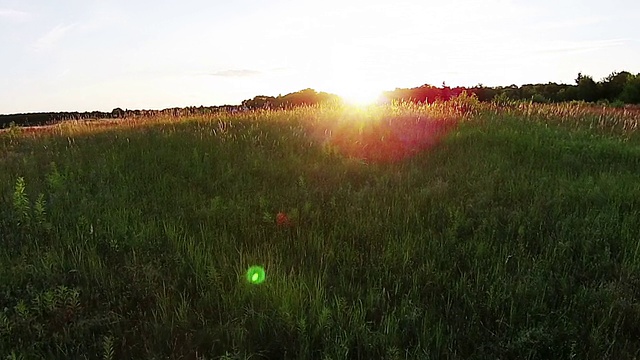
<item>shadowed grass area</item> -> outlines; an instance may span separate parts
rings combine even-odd
[[[40,133],[16,129],[0,134],[0,353],[10,358],[215,359],[360,359],[631,358],[640,355],[640,190],[640,142],[636,134],[639,114],[563,105],[525,105],[499,108],[465,99],[447,104],[388,106],[357,110],[337,106],[185,119],[132,119],[106,127],[81,123],[61,125]],[[261,285],[247,283],[245,273],[251,265],[263,266],[267,277]],[[277,226],[277,213],[287,213],[292,226]]]

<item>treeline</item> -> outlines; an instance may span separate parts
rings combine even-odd
[[[490,101],[503,102],[524,100],[541,103],[575,101],[595,102],[617,106],[628,104],[640,104],[640,74],[634,75],[626,71],[614,72],[597,82],[590,76],[579,73],[574,84],[559,84],[555,83],[539,84],[513,85],[502,87],[486,87],[480,84],[473,87],[458,87],[450,88],[443,83],[441,87],[426,84],[415,88],[398,88],[382,93],[381,101],[402,101],[418,103],[431,103],[437,101],[445,101],[458,96],[463,92],[474,95],[481,101]],[[19,126],[35,126],[52,124],[62,120],[107,119],[130,117],[166,115],[171,116],[200,115],[224,111],[231,112],[259,109],[280,109],[331,102],[341,102],[339,95],[307,89],[275,97],[262,95],[242,101],[241,105],[206,106],[179,108],[172,108],[161,110],[124,110],[117,108],[110,112],[71,112],[0,115],[0,128],[8,127],[12,123]]]
[[[249,99],[242,101],[242,108],[254,109],[263,108],[276,109],[289,108],[301,106],[315,105],[321,103],[340,101],[340,97],[334,94],[323,92],[317,92],[313,89],[308,88],[300,91],[284,95],[285,96],[279,95],[277,97],[269,96],[257,96],[252,99]]]
[[[559,84],[555,83],[539,84],[530,84],[519,86],[498,87],[492,88],[479,85],[471,89],[478,97],[479,101],[504,100],[524,100],[543,103],[548,102],[580,101],[619,105],[626,104],[640,104],[640,73],[635,75],[625,71],[613,73],[597,82],[590,76],[579,73],[574,84]]]
[[[381,101],[402,101],[420,103],[431,103],[439,100],[444,102],[463,93],[474,94],[481,101],[514,101],[523,100],[541,103],[573,101],[578,101],[608,103],[615,105],[632,104],[640,104],[640,74],[634,75],[625,71],[613,73],[597,82],[590,76],[579,73],[574,84],[559,84],[555,83],[515,85],[500,87],[486,87],[480,84],[473,87],[449,87],[444,84],[440,87],[426,84],[416,88],[397,88],[392,91],[382,92]],[[317,92],[312,89],[306,89],[298,92],[276,97],[270,96],[258,96],[242,102],[242,106],[249,109],[268,108],[273,109],[304,105],[311,105],[331,101],[339,100],[339,96],[322,92]]]
[[[554,102],[577,101],[608,103],[616,105],[629,104],[640,104],[640,74],[634,75],[628,72],[615,72],[597,82],[590,76],[579,73],[574,84],[559,84],[555,83],[539,84],[528,84],[520,86],[512,85],[504,87],[487,87],[480,85],[468,88],[462,87],[450,88],[445,85],[441,87],[436,87],[429,85],[408,89],[398,89],[383,93],[388,100],[398,100],[416,102],[433,102],[437,100],[448,100],[465,91],[469,94],[475,94],[480,101],[512,101],[523,100],[543,103]]]
[[[168,116],[182,116],[197,115],[227,111],[237,111],[241,108],[236,105],[224,105],[222,106],[211,106],[207,107],[203,106],[198,107],[170,108],[162,110],[132,110],[117,108],[109,112],[101,112],[97,111],[89,112],[67,112],[33,113],[0,115],[0,128],[6,128],[13,124],[17,126],[38,126],[49,125],[66,120],[110,119],[155,116],[163,115]]]
[[[191,116],[223,112],[234,112],[255,109],[268,109],[289,108],[308,105],[313,105],[330,101],[340,101],[339,96],[323,92],[317,92],[312,89],[306,89],[282,96],[257,96],[252,99],[242,101],[241,105],[206,106],[178,108],[170,108],[162,110],[124,110],[117,108],[109,112],[81,112],[33,113],[5,115],[0,115],[0,128],[5,128],[14,124],[18,126],[37,126],[48,125],[67,120],[102,119],[110,119],[165,115],[166,116]]]

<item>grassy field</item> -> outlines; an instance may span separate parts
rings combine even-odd
[[[521,104],[499,106],[462,99],[447,104],[385,106],[360,109],[331,106],[186,118],[127,119],[115,122],[70,122],[43,129],[9,129],[0,134],[0,359],[611,359],[632,359],[640,356],[640,112],[572,104],[547,105]],[[247,282],[245,273],[252,264],[265,267],[266,280],[258,285]],[[291,224],[276,224],[277,213],[287,214]]]

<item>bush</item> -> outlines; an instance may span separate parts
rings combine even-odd
[[[513,104],[513,100],[509,98],[509,96],[504,91],[496,96],[492,99],[492,103],[499,106],[505,106]]]
[[[549,100],[542,95],[540,94],[534,94],[531,99],[532,102],[535,103],[549,103]]]
[[[622,100],[618,99],[614,101],[610,104],[611,107],[616,108],[623,108],[625,104]]]

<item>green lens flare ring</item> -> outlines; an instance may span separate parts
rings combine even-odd
[[[248,269],[247,274],[247,281],[250,283],[255,284],[259,284],[265,281],[265,272],[263,268],[259,266],[252,266]]]

